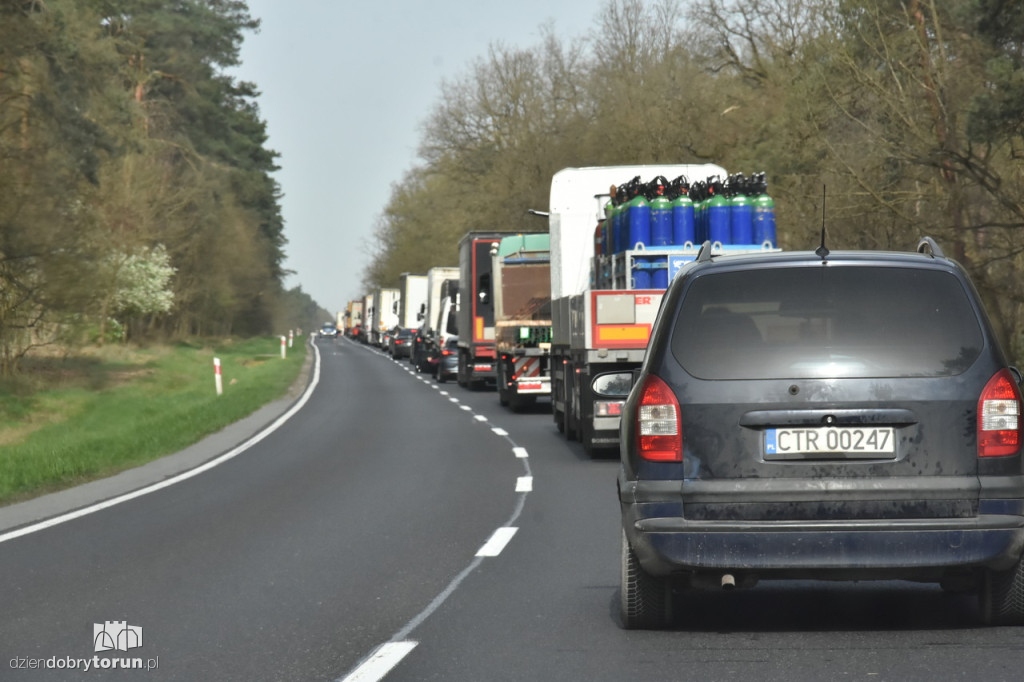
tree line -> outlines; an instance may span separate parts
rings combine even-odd
[[[4,0],[0,5],[0,374],[10,373],[30,348],[59,341],[74,343],[129,338],[171,338],[190,335],[257,334],[308,323],[322,314],[301,290],[284,291],[284,238],[279,188],[272,176],[277,154],[269,149],[254,84],[234,80],[224,70],[237,64],[243,33],[259,28],[241,0]]]
[[[780,245],[787,249],[815,249],[824,219],[829,248],[911,249],[928,234],[971,272],[1004,345],[1019,365],[1024,359],[1024,276],[1024,4],[1016,0],[725,0],[710,3],[610,0],[599,10],[590,34],[566,40],[547,25],[538,44],[526,48],[495,44],[460,76],[444,83],[436,104],[424,122],[418,163],[395,186],[376,227],[375,249],[363,276],[366,287],[394,286],[400,274],[457,262],[456,241],[469,230],[535,231],[547,228],[526,209],[546,209],[551,176],[562,167],[660,163],[718,163],[733,172],[765,171],[776,203]]]

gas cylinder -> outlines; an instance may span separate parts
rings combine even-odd
[[[704,210],[704,202],[706,198],[706,184],[702,181],[696,181],[691,186],[689,194],[694,206],[695,244],[702,244],[707,238],[707,234]]]
[[[643,193],[643,186],[638,175],[630,184],[630,198],[626,205],[626,226],[628,226],[628,240],[625,246],[626,249],[633,249],[638,244],[647,245],[651,243],[651,207]]]
[[[671,182],[668,196],[671,200],[673,235],[672,243],[677,246],[681,246],[687,242],[696,243],[696,238],[694,220],[694,204],[689,195],[690,186],[685,176],[681,176]]]
[[[650,204],[650,244],[654,246],[667,246],[673,244],[673,225],[672,204],[667,195],[669,183],[665,177],[659,176],[648,182],[645,193]]]
[[[765,172],[753,174],[751,188],[753,208],[753,243],[761,244],[768,242],[774,247],[777,243],[774,200],[767,193],[767,186]]]
[[[730,244],[731,230],[730,222],[729,203],[723,192],[723,184],[719,176],[713,176],[708,183],[708,198],[704,203],[703,210],[706,215],[707,239],[723,244]]]
[[[736,244],[753,244],[753,200],[748,196],[749,184],[747,179],[742,173],[738,173],[730,177],[726,193],[729,200],[730,227],[731,243]]]
[[[618,253],[625,249],[623,246],[627,240],[624,234],[626,231],[624,226],[625,214],[625,197],[626,191],[624,186],[620,185],[617,189],[613,203],[612,216],[612,228],[610,240],[610,247],[608,253]]]

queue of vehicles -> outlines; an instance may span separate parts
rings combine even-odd
[[[473,389],[495,388],[500,404],[517,411],[541,399],[550,401],[556,427],[570,439],[579,440],[589,454],[618,447],[620,397],[602,394],[601,374],[639,369],[664,290],[678,269],[696,256],[698,240],[711,238],[718,253],[775,250],[774,212],[762,175],[728,177],[724,168],[713,164],[566,168],[553,176],[548,211],[530,211],[547,219],[549,231],[525,234],[495,231],[470,231],[458,243],[458,265],[433,267],[424,275],[402,274],[399,289],[381,288],[348,305],[363,308],[362,328],[345,334],[409,361],[420,371],[438,376],[440,367],[456,362],[455,377],[459,385]],[[732,197],[746,208],[747,225],[732,236],[730,215],[742,213],[728,204]],[[745,192],[726,191],[744,182]]]
[[[914,253],[829,251],[824,232],[818,249],[788,253],[777,248],[773,207],[762,176],[730,176],[715,164],[564,168],[552,180],[545,236],[473,231],[459,242],[459,268],[444,268],[446,278],[432,286],[409,360],[419,369],[470,388],[495,386],[500,403],[513,409],[548,395],[556,428],[590,452],[617,447],[622,461],[617,484],[622,519],[620,617],[625,628],[660,628],[672,625],[676,603],[688,590],[749,587],[769,579],[900,580],[937,583],[945,590],[976,593],[985,623],[1024,625],[1024,475],[1021,373],[1008,365],[977,294],[964,271],[928,237]]]

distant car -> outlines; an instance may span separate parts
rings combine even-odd
[[[452,378],[456,378],[458,373],[458,337],[452,336],[448,336],[444,346],[441,350],[436,369],[436,378],[439,383],[443,383]]]
[[[321,328],[318,333],[319,338],[336,338],[338,335],[338,330],[335,324],[331,323],[325,323]]]
[[[409,357],[413,335],[413,331],[405,328],[398,328],[392,332],[389,347],[389,351],[393,358],[398,358]]]
[[[661,628],[671,623],[675,598],[692,588],[728,589],[754,585],[759,579],[896,580],[937,583],[949,591],[977,591],[985,623],[1024,624],[1024,505],[1020,373],[1008,365],[977,294],[963,269],[926,237],[915,252],[827,251],[711,257],[709,247],[675,276],[663,300],[642,367],[621,413],[621,465],[617,485],[622,518],[621,617],[625,628]]]

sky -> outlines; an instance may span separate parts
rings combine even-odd
[[[333,313],[344,309],[346,302],[362,296],[361,276],[370,258],[374,229],[390,197],[392,185],[420,163],[417,154],[423,124],[440,98],[442,82],[466,75],[475,59],[486,57],[490,44],[529,49],[540,44],[542,26],[550,22],[564,43],[590,34],[605,3],[601,0],[456,0],[371,2],[350,0],[247,0],[251,17],[262,20],[259,33],[246,32],[240,55],[242,64],[228,72],[240,80],[254,82],[261,93],[257,102],[269,136],[267,147],[279,153],[277,179],[283,193],[281,206],[287,240],[285,267],[296,272],[284,282],[289,289],[299,285],[317,304]]]

